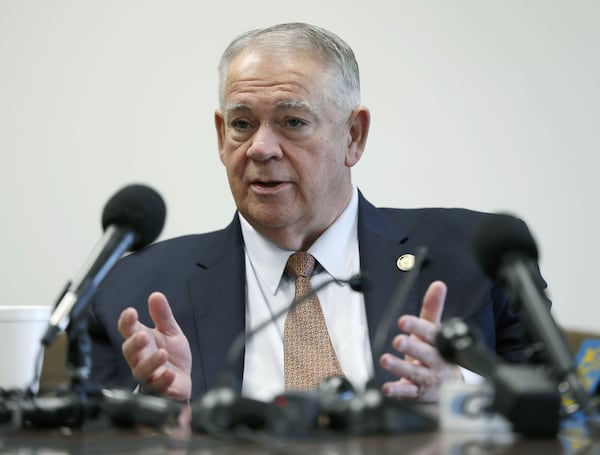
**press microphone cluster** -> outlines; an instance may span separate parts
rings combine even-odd
[[[162,428],[166,423],[175,421],[182,408],[182,403],[164,397],[133,393],[129,390],[99,388],[83,397],[76,390],[62,389],[40,396],[36,396],[16,390],[0,391],[0,431],[5,427],[15,430],[21,428],[49,429],[54,428],[80,428],[90,421],[105,422],[115,427],[126,428],[142,426]]]
[[[165,222],[166,206],[161,196],[154,189],[143,185],[135,184],[124,187],[110,198],[104,208],[102,216],[102,225],[104,233],[77,276],[68,285],[52,312],[47,329],[41,341],[44,346],[50,345],[57,335],[66,329],[71,321],[77,320],[95,292],[100,283],[122,255],[128,251],[136,251],[153,242],[159,235]]]

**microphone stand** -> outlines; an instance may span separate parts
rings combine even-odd
[[[173,419],[181,412],[182,404],[174,400],[159,396],[142,393],[136,393],[129,390],[115,388],[111,389],[104,388],[90,382],[90,376],[92,363],[91,356],[92,346],[86,317],[81,317],[72,321],[67,328],[67,361],[70,384],[69,390],[74,401],[78,419],[72,425],[82,426],[89,419],[96,419],[102,415],[106,417],[114,427],[131,427],[137,425],[144,425],[157,428],[163,426],[169,419]]]
[[[70,325],[67,330],[67,367],[70,380],[70,387],[74,390],[79,390],[87,388],[91,370],[91,341],[87,328],[87,322],[84,318]]]
[[[90,383],[90,376],[92,364],[91,353],[92,345],[88,330],[88,325],[86,317],[82,317],[72,321],[66,329],[67,337],[67,370],[69,378],[69,389],[80,405],[80,418],[78,424],[80,427],[88,417],[97,417],[99,411],[98,407],[102,399],[102,395],[101,388]]]

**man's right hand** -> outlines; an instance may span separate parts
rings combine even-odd
[[[135,378],[140,382],[141,386],[161,393],[166,396],[179,400],[190,400],[192,390],[191,377],[192,358],[189,343],[174,317],[166,297],[162,293],[154,292],[148,298],[149,313],[156,328],[150,328],[139,322],[137,311],[133,308],[127,308],[121,313],[118,323],[118,329],[124,340],[122,347],[123,354]]]

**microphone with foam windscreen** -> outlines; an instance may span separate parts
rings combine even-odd
[[[596,416],[596,412],[591,408],[589,398],[579,379],[573,359],[563,334],[551,314],[548,301],[540,284],[537,261],[538,257],[538,250],[530,231],[522,220],[508,214],[490,214],[484,220],[476,233],[474,240],[474,249],[482,269],[489,277],[506,286],[513,295],[513,299],[524,320],[524,329],[531,331],[530,336],[543,345],[543,349],[558,380],[566,382],[575,399],[587,414]]]
[[[152,188],[138,184],[132,184],[124,187],[111,197],[104,208],[102,216],[102,225],[104,233],[79,273],[68,286],[56,305],[51,315],[47,329],[41,341],[42,345],[49,346],[60,332],[66,329],[70,322],[75,320],[79,317],[96,290],[99,284],[121,256],[128,251],[136,251],[153,242],[159,235],[165,222],[166,206],[161,196]]]

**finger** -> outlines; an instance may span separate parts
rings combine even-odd
[[[380,364],[385,370],[398,377],[406,379],[418,386],[427,386],[433,383],[435,378],[434,378],[430,369],[416,363],[407,361],[390,354],[383,354],[380,359]]]
[[[423,342],[420,338],[412,337],[404,335],[399,335],[394,338],[392,345],[397,351],[405,355],[405,360],[409,360],[416,361],[426,366],[436,368],[440,365],[441,359],[436,348],[427,342]]]
[[[436,336],[439,329],[439,326],[425,319],[418,318],[414,316],[405,315],[400,318],[398,322],[398,327],[404,332],[411,335],[414,335],[429,344],[434,345]]]
[[[389,382],[383,384],[382,388],[383,394],[389,397],[406,398],[418,398],[421,394],[421,388],[415,384],[408,381],[400,380],[399,381]]]
[[[420,318],[427,320],[437,325],[441,322],[441,318],[444,307],[444,304],[447,292],[447,286],[441,281],[434,281],[429,286],[425,294],[423,301],[423,305],[420,314]]]
[[[156,347],[150,334],[144,331],[141,331],[134,334],[125,340],[122,345],[122,352],[129,365],[132,369],[144,358],[156,351]]]
[[[166,367],[168,355],[164,349],[160,349],[142,358],[131,368],[133,376],[142,383],[151,383],[153,382],[152,378],[160,376]]]
[[[423,305],[420,314],[420,318],[427,320],[437,325],[441,322],[441,318],[444,307],[444,304],[447,293],[447,286],[441,281],[434,281],[429,286],[425,294],[423,301]]]
[[[139,322],[137,310],[131,307],[126,309],[120,314],[117,325],[119,332],[124,339],[128,339],[130,337],[135,333],[146,327]]]
[[[143,387],[148,387],[167,395],[169,389],[173,384],[175,382],[176,376],[175,372],[169,368],[164,368],[158,373],[153,374],[146,383]]]
[[[148,304],[149,312],[157,330],[162,333],[168,335],[177,335],[182,333],[180,328],[174,317],[167,299],[161,292],[153,292],[148,299]]]

